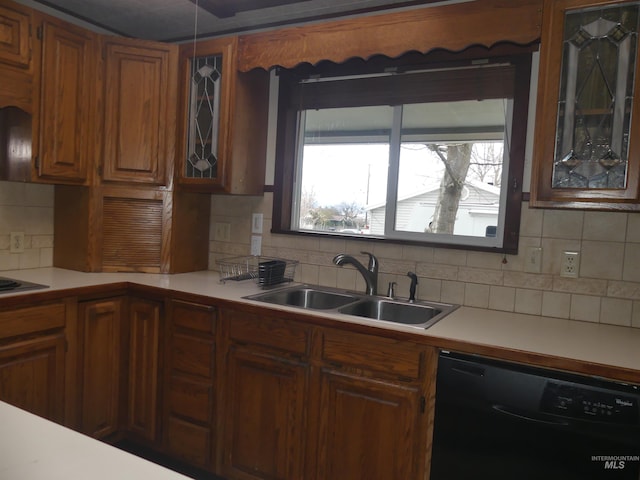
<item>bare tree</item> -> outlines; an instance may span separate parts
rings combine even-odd
[[[429,145],[430,149],[437,154],[444,164],[445,169],[441,183],[439,197],[434,214],[434,218],[430,226],[430,231],[436,233],[444,233],[453,234],[454,227],[460,200],[471,160],[472,143],[462,143],[464,144]]]
[[[494,142],[483,143],[475,143],[471,155],[470,170],[477,179],[483,183],[489,183],[496,186],[500,186],[502,172],[503,156],[503,148],[502,144]]]
[[[363,207],[356,202],[346,203],[348,202],[343,202],[336,207],[343,219],[344,224],[350,226],[357,225],[357,218],[363,211]]]

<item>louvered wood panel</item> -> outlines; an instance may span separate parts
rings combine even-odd
[[[161,256],[163,204],[161,200],[104,197],[103,207],[103,266],[116,267],[148,267],[160,268]]]

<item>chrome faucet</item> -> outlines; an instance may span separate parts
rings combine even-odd
[[[334,257],[333,262],[337,265],[341,266],[347,264],[351,264],[358,270],[365,280],[366,286],[366,293],[369,295],[377,295],[378,264],[378,260],[372,253],[362,251],[361,253],[369,256],[368,267],[365,268],[363,264],[352,256],[345,254],[339,254]]]

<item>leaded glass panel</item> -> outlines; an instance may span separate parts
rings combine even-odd
[[[216,178],[218,167],[218,139],[220,108],[220,94],[222,70],[222,55],[192,58],[189,118],[188,149],[186,165],[184,174],[188,178]]]
[[[552,184],[554,188],[624,189],[626,185],[628,161],[629,136],[633,98],[634,73],[636,64],[639,11],[638,1],[604,8],[594,8],[570,11],[565,16],[562,65],[558,111],[556,144]]]

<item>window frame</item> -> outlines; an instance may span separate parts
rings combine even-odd
[[[306,64],[293,69],[281,69],[277,72],[279,79],[278,120],[276,147],[272,233],[335,238],[372,241],[400,244],[408,244],[516,254],[518,249],[521,209],[523,197],[522,184],[526,141],[532,54],[538,48],[536,43],[528,46],[500,45],[487,49],[483,47],[472,47],[462,52],[456,53],[437,51],[427,54],[411,53],[395,59],[375,57],[369,60],[356,59],[340,64],[326,62],[313,66]],[[392,69],[396,71],[418,70],[422,68],[446,68],[481,63],[508,63],[514,66],[513,115],[510,128],[511,135],[509,149],[509,169],[504,202],[505,206],[502,246],[492,246],[445,241],[443,237],[417,239],[382,236],[360,235],[293,230],[291,223],[297,162],[299,112],[304,109],[300,103],[301,80],[317,75],[333,76],[340,75],[362,75]],[[349,91],[336,95],[325,94],[329,102],[348,103],[354,101]],[[448,88],[444,95],[460,100],[460,94],[450,87],[456,82],[446,83],[446,77],[443,83]],[[320,94],[313,105],[328,106]],[[377,103],[375,98],[368,99],[365,92],[359,101]],[[386,82],[385,77],[379,77],[378,82]],[[367,103],[358,103],[353,106],[361,106]]]

